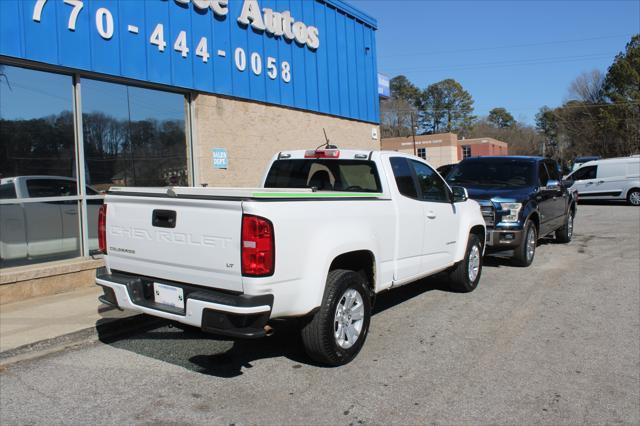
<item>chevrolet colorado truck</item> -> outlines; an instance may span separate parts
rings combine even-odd
[[[346,364],[357,355],[367,336],[375,294],[439,272],[448,272],[453,287],[462,293],[474,290],[480,280],[486,227],[478,203],[467,198],[464,188],[451,188],[429,164],[415,157],[393,152],[328,149],[282,152],[274,156],[259,188],[206,188],[184,187],[148,188],[118,187],[109,189],[99,216],[99,241],[107,267],[97,272],[97,284],[103,287],[101,302],[198,327],[205,331],[239,337],[262,337],[271,332],[270,320],[299,317],[304,347],[313,360],[330,365]]]
[[[493,251],[513,250],[512,260],[519,266],[528,266],[533,262],[538,239],[554,233],[557,242],[569,243],[573,235],[573,224],[577,208],[576,192],[570,188],[573,182],[562,180],[560,169],[554,160],[540,157],[510,156],[500,157],[476,157],[463,160],[447,175],[448,182],[453,185],[463,185],[468,191],[469,196],[479,202],[487,227],[487,249]]]

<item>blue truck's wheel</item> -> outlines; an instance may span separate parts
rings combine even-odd
[[[523,239],[519,247],[514,250],[513,261],[518,266],[526,267],[530,266],[533,261],[537,244],[537,231],[533,222],[527,221],[524,228]]]
[[[575,213],[572,208],[567,215],[565,223],[562,227],[555,231],[556,241],[560,243],[568,243],[572,240],[574,225],[574,219]]]

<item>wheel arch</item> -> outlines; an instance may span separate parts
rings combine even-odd
[[[331,262],[328,272],[338,269],[343,269],[361,273],[365,276],[368,282],[368,286],[372,294],[375,294],[376,272],[376,268],[375,255],[371,250],[365,249],[355,250],[337,255]]]
[[[482,252],[484,253],[485,248],[486,244],[486,230],[484,226],[480,225],[473,225],[470,230],[469,233],[478,236],[479,239],[482,246]]]
[[[536,209],[531,212],[527,217],[524,224],[522,225],[526,224],[527,221],[531,220],[536,228],[537,235],[539,236],[540,234],[540,216],[538,210]]]

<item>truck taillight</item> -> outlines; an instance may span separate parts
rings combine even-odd
[[[316,150],[309,150],[305,151],[305,158],[336,158],[336,159],[340,157],[340,151],[337,149],[318,149]]]
[[[268,276],[274,273],[275,254],[273,224],[268,220],[259,216],[247,215],[243,215],[242,222],[241,240],[242,274],[245,276]]]
[[[106,231],[106,225],[107,207],[106,203],[100,206],[98,217],[98,239],[99,251],[103,253],[103,254],[107,254]]]

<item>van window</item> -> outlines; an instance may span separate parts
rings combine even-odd
[[[588,167],[583,167],[575,171],[569,178],[571,180],[578,181],[582,180],[595,179],[597,174],[597,166],[586,166]]]

